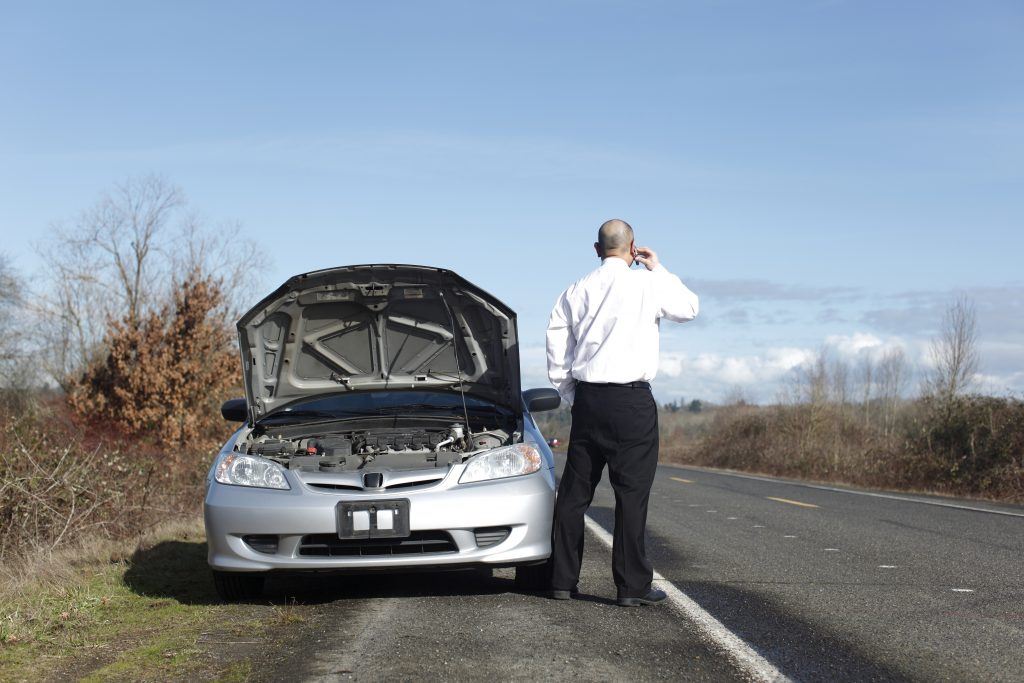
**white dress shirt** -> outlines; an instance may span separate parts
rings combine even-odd
[[[596,383],[623,383],[652,380],[656,376],[659,359],[659,329],[661,317],[681,323],[694,319],[698,313],[698,297],[683,284],[679,278],[659,264],[654,270],[631,269],[623,258],[611,257],[603,260],[601,266],[569,286],[558,298],[550,316],[546,337],[548,377],[566,402],[573,405],[576,381]]]

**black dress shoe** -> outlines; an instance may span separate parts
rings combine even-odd
[[[667,598],[667,594],[663,590],[651,588],[644,596],[638,597],[619,597],[616,603],[620,606],[630,606],[653,605],[662,602]]]
[[[578,586],[575,588],[570,590],[552,589],[549,591],[548,595],[551,599],[558,600],[567,600],[579,594],[579,589]]]

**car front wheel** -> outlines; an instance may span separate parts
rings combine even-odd
[[[260,574],[231,572],[225,572],[214,570],[213,575],[215,589],[219,598],[225,602],[236,602],[259,597],[263,591],[265,577]]]

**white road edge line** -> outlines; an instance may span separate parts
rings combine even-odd
[[[695,624],[703,640],[723,651],[726,655],[742,672],[753,680],[760,681],[782,682],[791,680],[765,659],[750,645],[735,634],[659,573],[654,571],[654,585],[667,593],[667,598],[673,608]],[[586,526],[604,545],[611,549],[613,544],[613,536],[588,515],[585,519]]]
[[[895,500],[971,511],[1024,518],[1024,513],[969,506],[895,495],[839,488],[800,482],[796,482],[773,478],[693,466],[674,465],[666,463],[659,464],[675,468],[725,476],[731,476],[772,483],[784,484],[821,490],[889,499]]]

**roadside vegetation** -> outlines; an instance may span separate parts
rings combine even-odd
[[[189,211],[182,191],[158,176],[131,179],[111,190],[68,225],[56,226],[39,248],[48,270],[33,287],[3,259],[0,264],[0,565],[8,564],[27,554],[48,552],[84,538],[123,539],[142,534],[162,521],[197,514],[204,474],[211,455],[231,430],[217,410],[224,399],[240,394],[233,320],[243,293],[253,252],[231,226],[208,226]]]
[[[244,663],[196,655],[202,648],[200,634],[242,628],[257,634],[266,618],[245,621],[244,608],[217,607],[206,564],[200,517],[203,481],[213,453],[232,430],[218,415],[221,401],[241,394],[233,325],[258,258],[233,225],[208,225],[189,210],[182,191],[160,177],[133,178],[109,191],[69,224],[56,226],[38,248],[47,271],[34,278],[18,273],[7,259],[0,258],[0,680],[87,678],[133,680],[176,678],[247,677]]]

